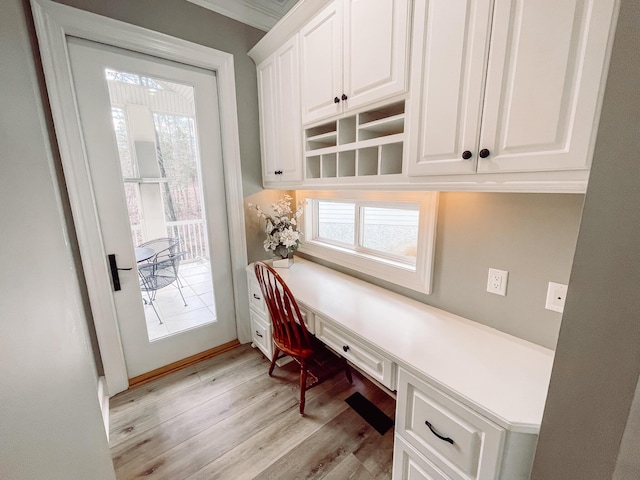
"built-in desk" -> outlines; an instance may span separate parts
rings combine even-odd
[[[390,390],[397,390],[396,439],[394,453],[394,479],[411,478],[466,480],[504,479],[502,480],[528,479],[543,413],[553,360],[553,351],[389,291],[298,257],[289,269],[277,269],[307,314],[307,320],[316,336],[338,350],[340,341],[355,342],[358,348],[368,348],[356,358],[349,358],[349,350],[345,355],[357,367],[370,374]],[[251,265],[247,267],[253,315],[261,296]],[[270,344],[270,327],[267,314],[262,316],[261,335]]]

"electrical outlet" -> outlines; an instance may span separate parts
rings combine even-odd
[[[492,293],[499,295],[506,296],[506,289],[507,285],[508,271],[490,268],[488,275],[487,288],[487,292]]]
[[[545,308],[559,313],[563,313],[567,293],[568,285],[550,282],[549,281]]]

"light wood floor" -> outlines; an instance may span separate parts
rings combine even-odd
[[[383,391],[354,371],[353,386],[341,374],[308,391],[304,418],[298,414],[298,373],[294,362],[274,371],[274,377],[267,376],[268,362],[259,351],[245,345],[219,356],[123,393],[111,399],[110,417],[110,444],[118,480],[143,478],[172,480],[219,479],[227,480],[266,479],[385,480],[391,478],[393,429],[381,436],[343,401],[354,392],[359,391],[393,419],[396,402]]]

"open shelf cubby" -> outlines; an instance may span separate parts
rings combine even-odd
[[[405,103],[402,101],[335,120],[305,128],[306,150],[306,179],[323,179],[378,176],[402,174],[405,112]]]

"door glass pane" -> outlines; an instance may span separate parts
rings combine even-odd
[[[352,246],[355,244],[355,204],[351,203],[332,202],[317,200],[318,212],[318,238],[324,240],[336,243],[345,244]]]
[[[193,87],[133,73],[106,69],[105,75],[108,82],[115,135],[118,147],[133,240],[136,250],[140,283],[148,336],[151,341],[216,321],[216,315],[204,211]]]
[[[415,210],[405,209],[370,207],[362,207],[361,212],[363,221],[362,234],[362,246],[377,251],[394,256],[404,257],[414,264],[417,255],[418,233],[419,211]]]

